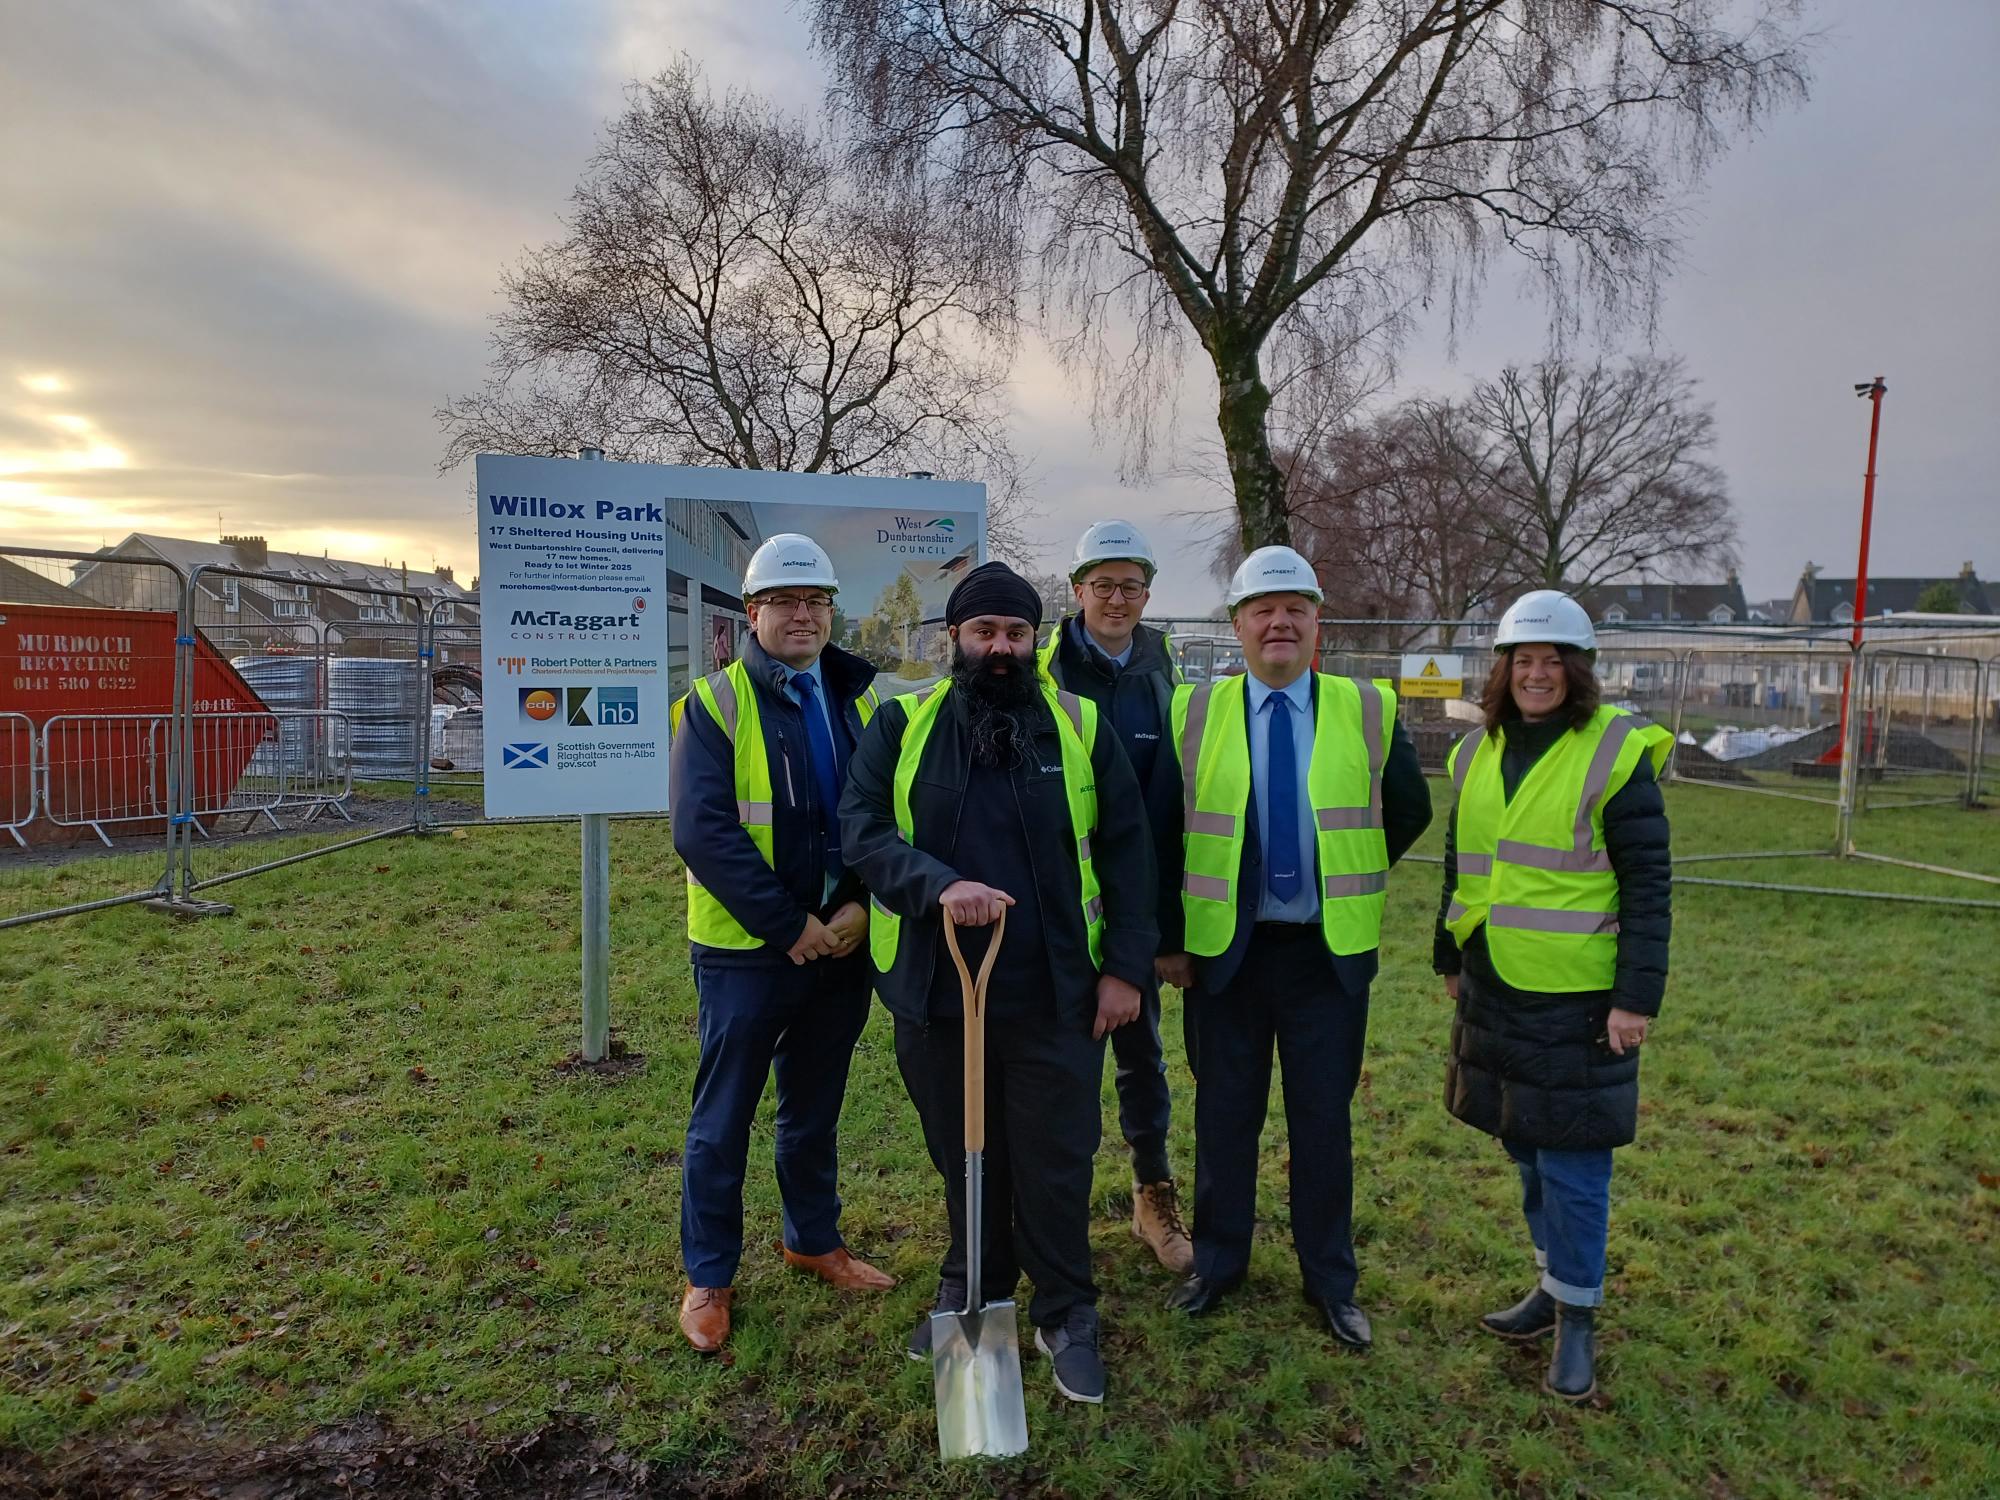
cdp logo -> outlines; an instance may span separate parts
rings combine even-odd
[[[522,688],[519,692],[519,704],[521,716],[526,720],[538,723],[545,722],[554,717],[558,710],[558,701],[555,692],[546,688]]]

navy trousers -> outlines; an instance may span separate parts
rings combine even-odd
[[[1134,1179],[1145,1184],[1164,1181],[1172,1176],[1167,1151],[1171,1101],[1161,1035],[1161,999],[1158,981],[1151,978],[1141,987],[1142,1008],[1137,1020],[1110,1032],[1110,1049],[1114,1058],[1114,1078],[1122,1134],[1132,1152]]]
[[[782,1200],[784,1245],[800,1254],[819,1255],[841,1247],[836,1131],[853,1049],[867,1017],[872,973],[865,949],[846,958],[740,968],[694,960],[700,1053],[683,1158],[681,1241],[686,1278],[696,1287],[732,1286],[743,1247],[743,1188],[751,1129],[767,1080],[776,1072],[777,1098],[775,1166]]]
[[[1330,1301],[1352,1301],[1357,1275],[1352,1236],[1351,1098],[1359,1079],[1367,1021],[1368,991],[1350,992],[1334,973],[1318,925],[1259,924],[1235,979],[1224,989],[1202,992],[1195,1014],[1200,1060],[1196,1091],[1195,1271],[1205,1280],[1226,1290],[1240,1284],[1248,1273],[1255,1218],[1259,1142],[1267,1113],[1274,1046],[1281,1067],[1290,1156],[1290,1206],[1295,1247],[1307,1296]]]

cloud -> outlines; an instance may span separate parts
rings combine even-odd
[[[474,570],[466,474],[436,475],[435,406],[481,381],[500,270],[557,230],[565,200],[625,86],[685,48],[712,76],[809,110],[823,92],[800,12],[779,0],[583,0],[557,7],[526,0],[346,0],[340,5],[271,5],[262,0],[67,0],[11,7],[0,69],[11,148],[0,152],[0,325],[8,330],[0,404],[0,544],[94,546],[134,528],[209,537],[216,527],[265,533],[274,545],[441,559]],[[2000,574],[1986,440],[1990,352],[2000,341],[2000,183],[1990,149],[2000,117],[1984,64],[2000,47],[2000,10],[1980,0],[1892,8],[1829,0],[1817,98],[1723,160],[1698,202],[1682,274],[1668,290],[1661,345],[1686,355],[1717,407],[1724,457],[1742,513],[1751,593],[1782,592],[1807,558],[1850,570],[1865,432],[1846,384],[1882,371],[1890,378],[1875,568],[1885,572],[1953,571],[1966,556]],[[1088,420],[1088,395],[1030,340],[1013,378],[1018,444],[1037,478],[1044,560],[1059,561],[1089,520],[1121,514],[1147,528],[1163,557],[1155,608],[1203,613],[1218,597],[1190,511],[1229,515],[1213,431],[1212,382],[1195,349],[1150,480],[1126,487]],[[1404,385],[1449,388],[1541,350],[1546,318],[1498,265],[1485,307],[1455,355],[1432,328],[1407,352]]]

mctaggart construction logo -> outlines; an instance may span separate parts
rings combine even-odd
[[[548,746],[544,743],[505,743],[503,747],[502,769],[545,769],[549,767]]]

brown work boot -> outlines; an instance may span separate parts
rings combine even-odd
[[[845,1291],[885,1291],[897,1285],[895,1278],[854,1256],[843,1246],[821,1255],[807,1256],[784,1247],[783,1258],[792,1268],[814,1274],[835,1288]]]
[[[679,1317],[679,1326],[690,1345],[699,1353],[712,1354],[719,1352],[729,1337],[734,1287],[702,1288],[690,1284],[683,1297]]]
[[[1133,1235],[1148,1246],[1162,1266],[1178,1275],[1185,1276],[1192,1273],[1194,1261],[1193,1244],[1179,1213],[1176,1186],[1172,1178],[1158,1183],[1134,1183]]]

